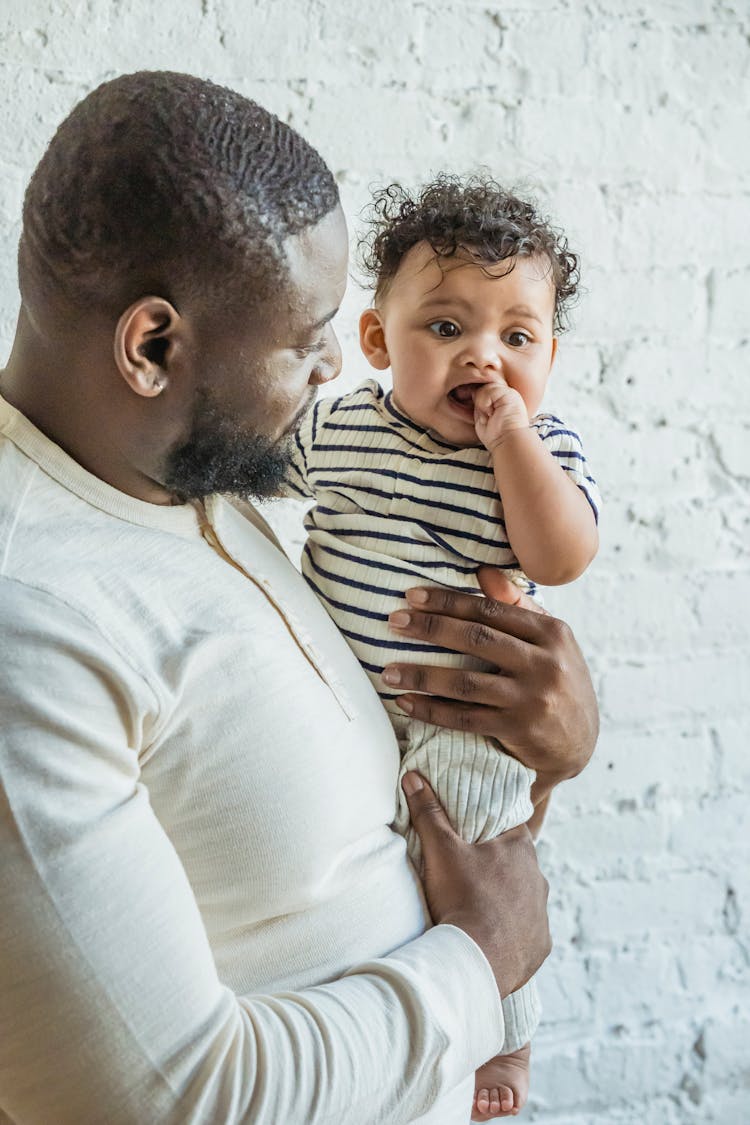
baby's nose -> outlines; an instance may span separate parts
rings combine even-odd
[[[499,341],[496,336],[487,334],[475,338],[467,350],[467,362],[473,365],[481,372],[491,372],[501,370],[502,364]]]

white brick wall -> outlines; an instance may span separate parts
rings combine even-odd
[[[156,6],[143,0],[2,0],[0,15],[0,335],[7,350],[17,307],[14,259],[23,186],[57,121],[92,85],[117,73],[144,67],[188,70],[237,87],[288,119],[318,145],[338,175],[347,211],[353,220],[373,183],[400,177],[411,183],[439,169],[468,170],[482,163],[507,182],[531,184],[582,251],[586,289],[547,401],[582,429],[607,500],[600,556],[584,580],[548,595],[548,604],[572,623],[590,659],[601,697],[604,725],[599,751],[587,774],[559,792],[541,851],[551,882],[556,949],[542,976],[547,1018],[537,1039],[529,1119],[549,1125],[745,1125],[750,1119],[750,840],[746,813],[750,771],[750,569],[748,558],[750,507],[750,6],[747,0],[451,0],[284,0],[182,0]],[[357,354],[354,329],[365,295],[352,285],[339,321],[347,358],[343,387],[370,373]],[[275,514],[289,542],[298,539],[298,512]]]

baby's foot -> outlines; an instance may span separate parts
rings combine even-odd
[[[475,1093],[472,1111],[472,1121],[483,1122],[497,1117],[516,1116],[527,1100],[529,1088],[530,1043],[525,1046],[510,1054],[496,1057],[477,1070],[475,1078]]]

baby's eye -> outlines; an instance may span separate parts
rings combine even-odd
[[[448,320],[440,320],[429,324],[430,331],[439,336],[445,338],[452,338],[460,334],[460,330],[456,324]]]
[[[518,348],[523,347],[530,342],[530,336],[526,333],[522,331],[514,331],[507,336],[507,340],[511,347]]]

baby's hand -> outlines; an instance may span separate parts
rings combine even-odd
[[[527,429],[529,425],[528,413],[524,402],[519,392],[509,386],[499,373],[494,381],[483,384],[477,391],[474,400],[474,420],[477,436],[489,452],[499,445],[506,435],[514,429]]]

